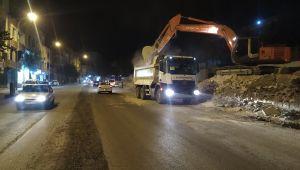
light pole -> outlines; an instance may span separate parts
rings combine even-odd
[[[17,25],[17,29],[19,32],[19,29],[20,25],[23,20],[27,19],[31,22],[36,22],[38,18],[38,15],[37,14],[33,12],[29,12],[28,14],[27,12],[27,17],[24,17],[19,20]]]
[[[28,19],[28,21],[35,23],[37,21],[38,17],[38,15],[37,14],[33,12],[29,12],[28,14],[27,12],[27,17],[24,17],[20,18],[17,24],[18,39],[17,44],[18,51],[21,51],[20,46],[20,38],[21,34],[20,27],[21,23],[25,20]],[[23,73],[23,83],[25,80],[24,71],[22,71]]]
[[[28,21],[35,23],[37,21],[38,17],[38,15],[36,13],[32,12],[28,12],[27,15],[27,17],[24,17],[19,20],[17,24],[18,38],[18,49],[20,49],[20,34],[21,36],[20,27],[21,23],[26,19],[28,19]]]
[[[51,51],[51,46],[49,49],[49,83],[51,80],[51,54],[52,56]],[[57,48],[61,48],[62,47],[62,43],[60,41],[56,40],[54,43],[54,46]]]
[[[85,59],[85,62],[83,62],[85,67],[84,71],[85,73],[83,74],[87,74],[88,71],[86,70],[88,70],[87,65],[89,56],[87,55],[89,54],[84,53],[82,57],[84,61]]]

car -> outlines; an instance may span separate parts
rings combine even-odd
[[[110,79],[109,82],[112,87],[114,87],[118,86],[118,85],[114,79]]]
[[[104,92],[112,93],[112,85],[108,82],[101,82],[99,86],[98,87],[98,94]]]
[[[23,84],[24,85],[36,84],[40,84],[39,83],[37,80],[29,79],[30,80],[26,80]]]
[[[49,84],[49,85],[54,86],[59,86],[61,84],[57,81],[59,80],[52,80]]]
[[[94,87],[98,87],[99,85],[99,81],[93,81],[93,85]]]
[[[39,81],[38,84],[40,84],[49,85],[49,82],[47,81]]]
[[[37,107],[50,108],[54,106],[55,100],[54,92],[51,86],[50,85],[38,84],[31,84],[29,85],[25,85],[24,84],[23,89],[15,98],[16,106],[17,110],[21,110],[27,107]]]

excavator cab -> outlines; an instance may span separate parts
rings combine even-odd
[[[276,64],[280,63],[289,62],[291,59],[291,48],[284,45],[278,44],[280,45],[273,45],[265,44],[257,37],[240,37],[238,41],[238,45],[236,49],[236,53],[235,56],[239,56],[235,59],[239,64],[250,65],[265,64],[269,63]]]

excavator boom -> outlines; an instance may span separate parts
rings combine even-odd
[[[153,49],[152,53],[148,56],[143,56],[146,58],[150,59],[161,52],[171,39],[176,33],[177,31],[198,33],[209,34],[217,35],[225,39],[226,43],[230,50],[232,55],[232,60],[234,63],[233,54],[237,44],[237,37],[234,31],[230,28],[224,25],[221,25],[214,22],[202,20],[194,18],[188,17],[184,17],[179,14],[178,14],[170,20],[157,39],[152,47]],[[181,24],[181,23],[183,19],[194,22],[193,24]]]

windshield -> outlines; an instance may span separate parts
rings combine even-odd
[[[49,87],[44,85],[27,85],[23,87],[23,92],[42,92],[46,93],[49,92]]]
[[[189,75],[197,73],[196,72],[196,64],[193,58],[173,58],[169,60],[168,61],[168,68],[169,73],[174,74],[189,74]]]

